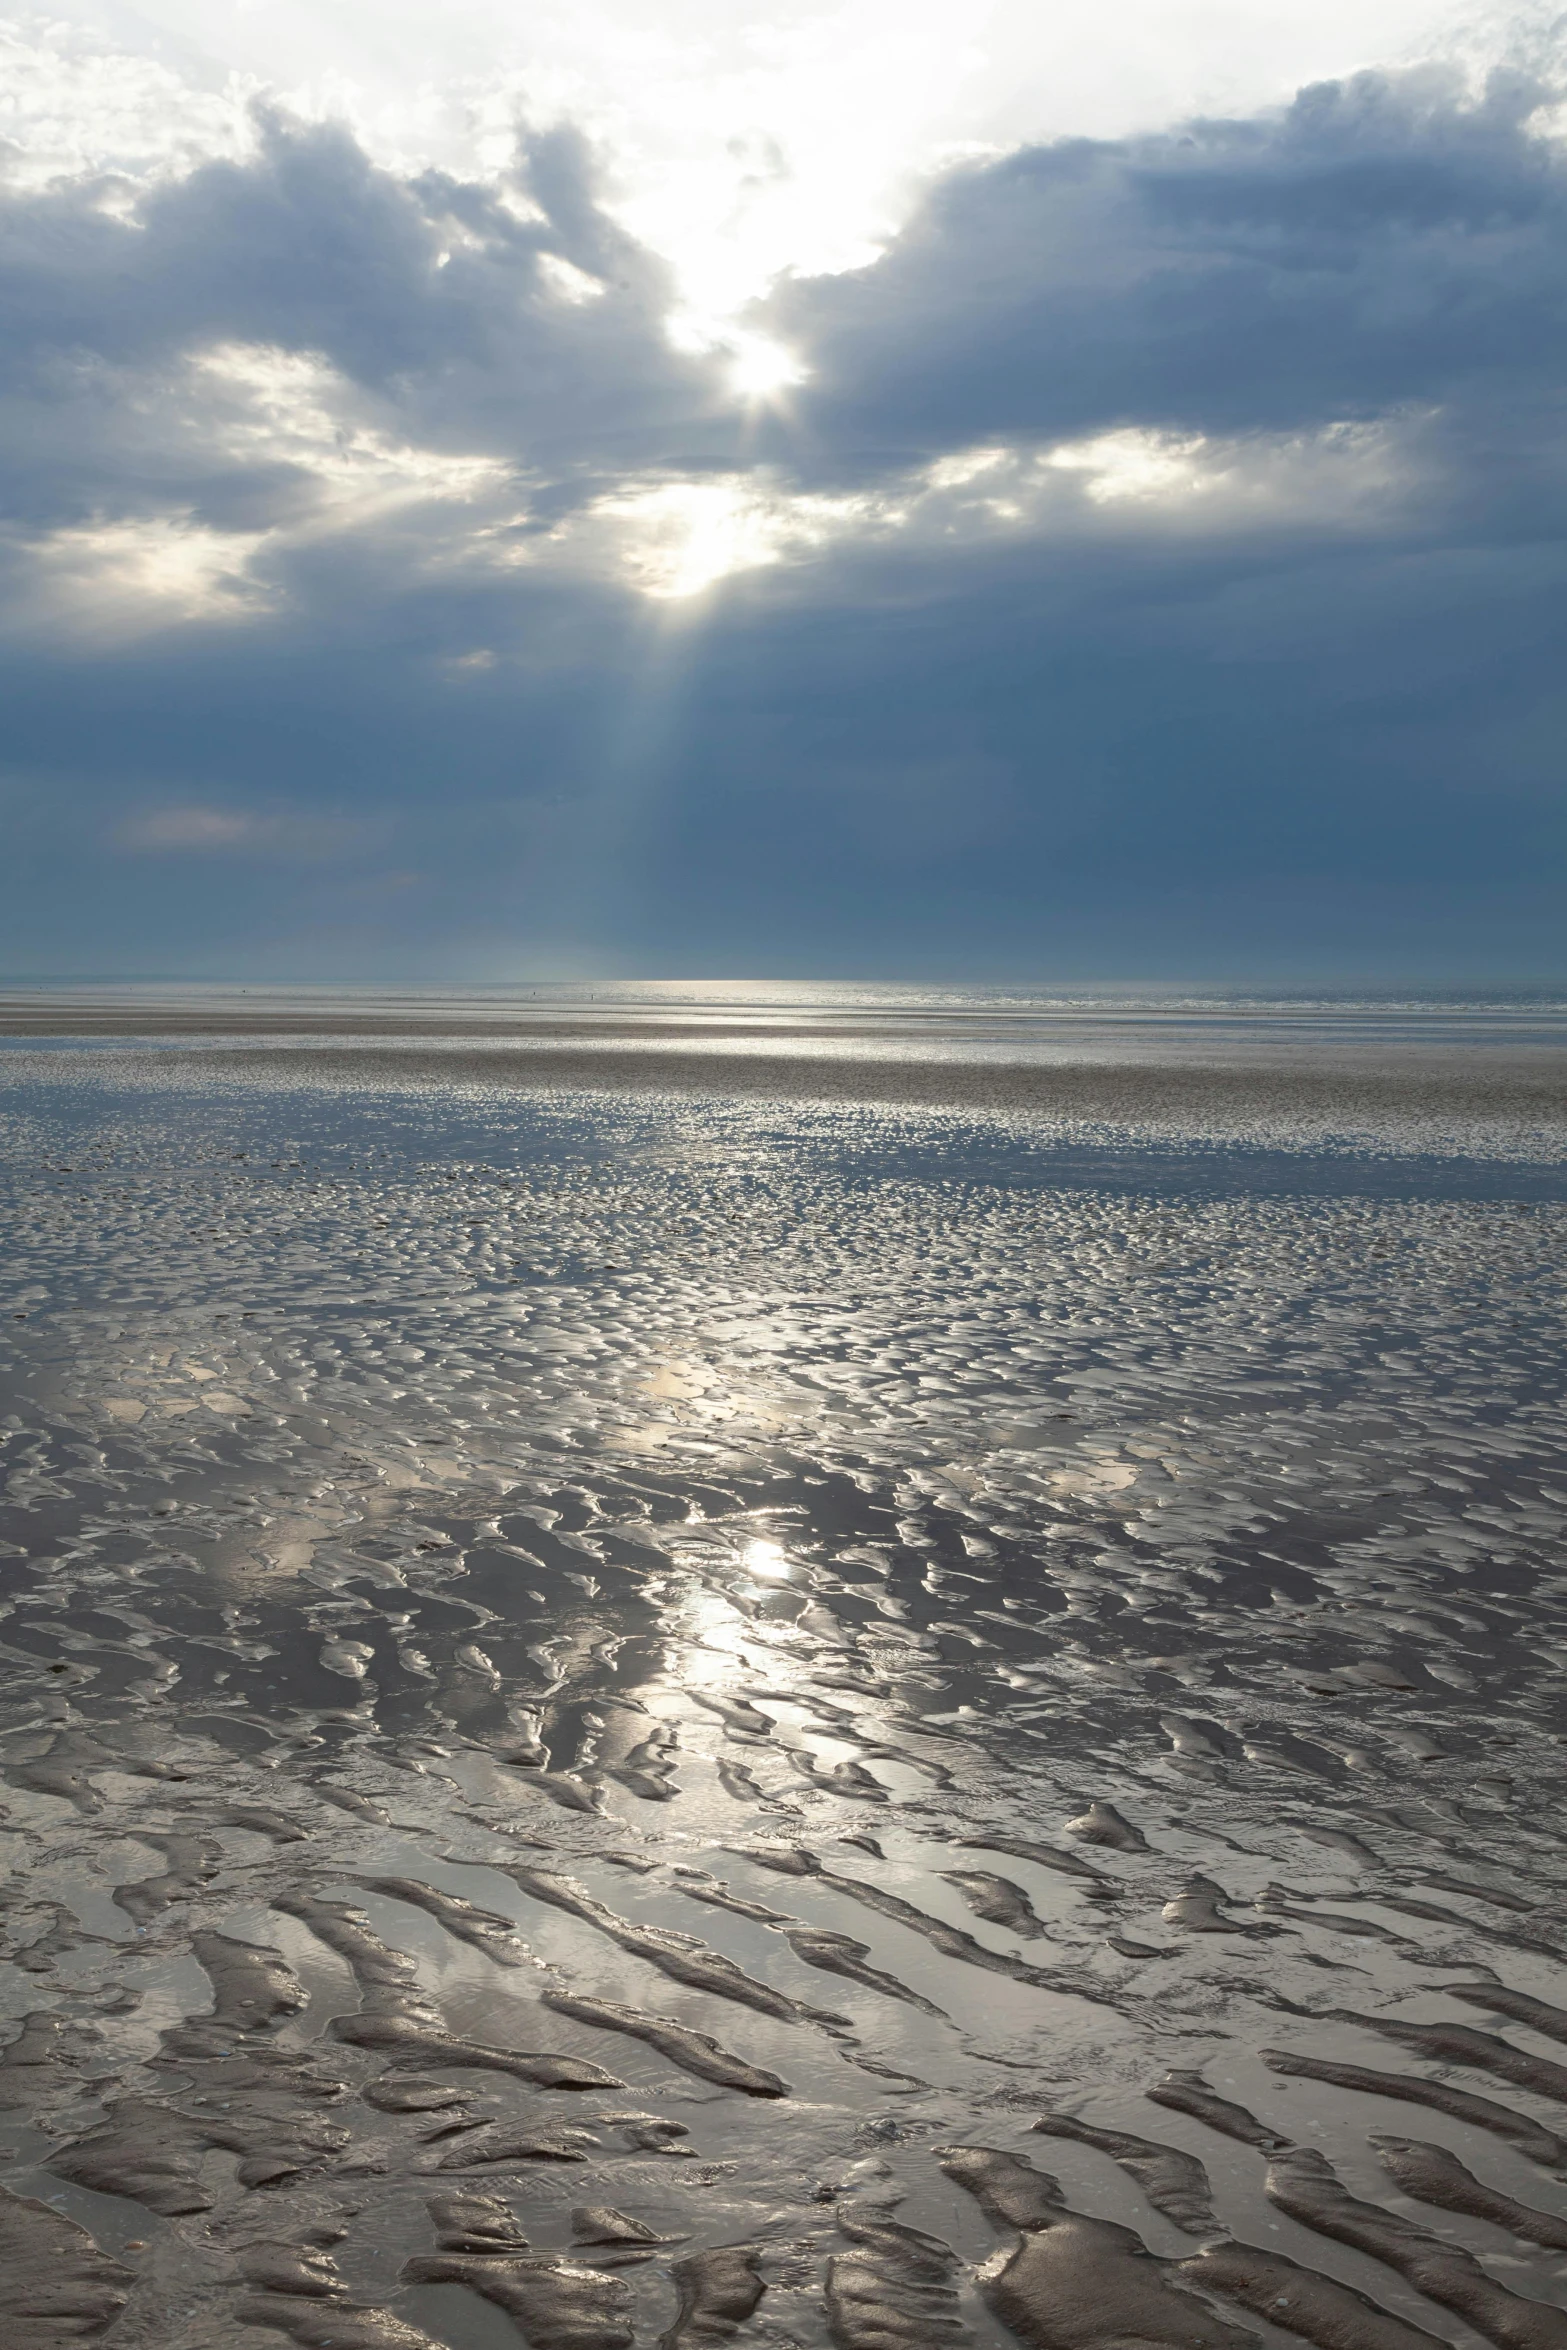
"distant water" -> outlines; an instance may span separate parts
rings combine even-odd
[[[1556,1819],[1566,1742],[1567,1012],[1560,1003],[1066,1002],[984,990],[658,988],[464,995],[58,990],[0,998],[1,1766],[12,1877],[0,1985],[6,2186],[0,2209],[0,2343],[400,2346],[817,2350],[1315,2341],[1327,2350],[1567,2344],[1567,1873]]]

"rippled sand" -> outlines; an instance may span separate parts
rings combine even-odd
[[[132,1049],[8,1052],[0,1274],[0,1755],[5,1807],[0,2342],[342,2350],[767,2346],[1225,2350],[1245,2339],[1345,2350],[1567,2349],[1567,1968],[1560,1806],[1567,1612],[1563,1309],[1567,1190],[1551,1061],[1530,1060],[1531,1110],[1499,1048],[1419,1073],[1420,1109],[1363,1056],[1353,1120],[1297,1071],[1226,1069],[1223,1115],[1127,1089],[1078,1110],[975,1106],[961,1074],[924,1102],[892,1087],[742,1085],[713,1070],[634,1092],[497,1070],[469,1040],[437,1063],[425,1044]]]

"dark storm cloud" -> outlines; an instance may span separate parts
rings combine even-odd
[[[382,170],[344,133],[265,117],[256,153],[142,194],[82,185],[0,199],[0,476],[10,503],[4,759],[7,959],[14,966],[497,973],[561,959],[635,969],[1050,972],[1550,969],[1561,964],[1567,519],[1560,383],[1567,354],[1567,182],[1534,85],[1501,80],[1477,102],[1422,74],[1312,89],[1276,118],[1031,150],[945,175],[880,262],[846,276],[788,284],[756,314],[812,371],[771,420],[725,398],[722,363],[671,349],[667,274],[606,217],[579,140],[533,141],[507,188]],[[625,554],[656,498],[680,483],[754,494],[765,527],[815,497],[774,566],[740,571],[695,605],[649,602]],[[211,598],[49,604],[160,516],[218,566]],[[202,361],[225,345],[294,356],[328,415],[303,432]],[[358,435],[390,450],[397,497],[346,490],[336,464]],[[549,255],[586,274],[597,298],[565,299]],[[1092,453],[1132,434],[1130,476]],[[440,469],[471,458],[488,466],[477,488]],[[969,481],[964,451],[1012,451]]]

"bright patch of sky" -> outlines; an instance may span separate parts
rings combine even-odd
[[[1481,65],[1532,39],[1533,18],[1514,9],[1460,10],[1448,0],[1112,0],[1097,9],[1036,0],[785,0],[761,10],[718,0],[584,0],[523,10],[482,0],[146,0],[69,0],[47,16],[14,16],[6,26],[0,123],[19,175],[167,168],[246,145],[245,101],[268,92],[304,118],[344,118],[371,156],[394,168],[500,172],[512,157],[517,122],[575,121],[598,141],[614,210],[636,237],[676,264],[686,337],[712,335],[783,270],[817,274],[862,264],[895,229],[925,175],[957,159],[1060,136],[1114,137],[1200,114],[1246,114],[1284,99],[1302,84],[1369,66],[1446,56]],[[786,355],[760,387],[755,358],[740,354],[734,376],[742,392],[789,380]]]

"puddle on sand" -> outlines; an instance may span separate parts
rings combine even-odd
[[[1288,1151],[1174,1186],[1123,1138],[1113,1182],[985,1125],[790,1105],[144,1085],[72,1067],[20,1094],[4,1139],[0,1740],[5,1806],[0,2343],[369,2350],[837,2344],[841,2350],[1314,2341],[1327,2350],[1567,2346],[1567,1965],[1558,1807],[1567,1644],[1560,1177],[1414,1159],[1288,1188]]]

